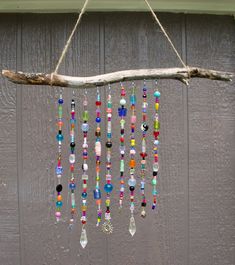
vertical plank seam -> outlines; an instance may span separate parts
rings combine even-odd
[[[16,143],[17,153],[17,182],[18,204],[18,214],[19,236],[19,251],[20,259],[19,261],[21,265],[23,265],[23,258],[22,247],[23,249],[22,242],[23,242],[21,224],[22,219],[21,216],[20,187],[20,180],[23,174],[23,159],[22,154],[23,156],[22,143],[22,90],[22,85],[16,88],[16,130],[17,134],[16,139],[17,145]],[[17,15],[16,23],[17,22],[16,28],[17,32],[16,43],[16,66],[17,70],[22,68],[22,35],[22,17],[21,15]]]
[[[190,240],[189,236],[190,234],[190,229],[189,224],[190,226],[189,217],[189,213],[190,215],[189,208],[189,123],[188,102],[188,92],[189,86],[185,87],[184,85],[183,90],[183,99],[184,119],[184,136],[185,142],[184,153],[185,157],[184,172],[187,177],[187,195],[186,193],[187,201],[187,231],[186,229],[187,236],[186,259],[187,265],[189,265]],[[182,31],[182,57],[185,63],[187,64],[187,15],[183,14],[185,15],[182,15],[182,22],[181,24],[182,28],[181,33]]]

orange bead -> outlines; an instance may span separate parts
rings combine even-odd
[[[136,164],[135,160],[130,160],[130,163],[129,164],[131,168],[133,168],[137,165]]]
[[[121,179],[120,184],[124,184],[124,180],[122,180]]]
[[[62,201],[62,196],[60,195],[57,196],[57,201]]]
[[[58,124],[59,127],[62,127],[63,126],[63,122],[61,121],[59,121]]]
[[[100,200],[96,200],[96,205],[100,205],[101,204],[101,200],[99,199]]]

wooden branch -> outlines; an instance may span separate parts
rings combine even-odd
[[[18,72],[7,70],[2,70],[2,74],[6,77],[11,81],[18,84],[31,85],[47,85],[65,87],[82,88],[86,88],[99,86],[103,86],[108,84],[120,82],[124,81],[157,79],[171,79],[178,80],[188,85],[189,79],[194,78],[204,78],[214,80],[227,81],[231,81],[234,74],[232,73],[212,70],[199,68],[195,67],[189,67],[187,68],[177,68],[155,69],[149,69],[129,70],[121,71],[105,74],[95,76],[85,77],[75,77],[56,74],[32,73],[28,73]]]

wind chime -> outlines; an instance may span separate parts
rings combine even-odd
[[[113,126],[112,121],[113,115],[118,115],[120,119],[120,143],[119,147],[120,161],[120,166],[119,175],[120,184],[118,188],[119,192],[119,203],[118,207],[122,210],[124,201],[128,201],[126,188],[129,187],[129,200],[130,216],[129,231],[132,236],[136,233],[136,225],[134,215],[136,204],[137,189],[140,187],[141,200],[141,217],[146,217],[147,200],[152,200],[152,205],[150,206],[153,210],[157,208],[158,204],[159,153],[160,127],[159,115],[160,95],[157,84],[155,91],[152,95],[148,93],[147,85],[145,80],[170,79],[178,80],[188,85],[190,78],[207,78],[213,80],[230,81],[234,74],[225,72],[187,66],[182,59],[168,35],[147,0],[144,0],[155,20],[160,27],[183,66],[183,68],[153,69],[130,70],[122,71],[90,77],[73,77],[62,75],[57,73],[77,28],[85,11],[88,1],[86,0],[80,14],[61,55],[54,72],[50,74],[16,72],[4,69],[1,73],[13,82],[18,84],[58,86],[62,87],[83,88],[84,92],[83,102],[77,102],[83,105],[82,119],[76,123],[75,100],[71,99],[70,126],[70,151],[69,160],[70,168],[68,185],[71,205],[69,223],[70,230],[73,226],[77,208],[75,197],[76,183],[80,184],[82,191],[80,197],[80,210],[81,229],[80,244],[84,249],[88,242],[86,227],[87,223],[87,200],[89,195],[88,182],[88,152],[91,153],[91,148],[88,144],[88,140],[89,122],[96,122],[96,128],[94,132],[96,137],[94,149],[96,158],[94,162],[96,184],[93,191],[93,195],[97,208],[97,227],[103,220],[102,229],[104,233],[109,234],[113,233],[113,226],[111,222],[111,211],[115,206],[113,202],[114,192],[114,187],[112,181],[112,153],[118,150],[113,150],[112,139],[112,132]],[[55,171],[57,183],[55,189],[57,193],[55,207],[55,217],[57,222],[61,220],[63,203],[62,192],[63,188],[61,180],[64,172],[63,167],[66,163],[66,159],[62,158],[62,144],[64,137],[62,133],[63,123],[63,106],[64,102],[62,93],[59,94],[58,105],[57,123],[58,131],[56,137],[58,145],[57,160]],[[102,155],[101,144],[101,99],[99,87],[105,85],[109,86],[106,102],[106,158],[106,172],[102,172],[100,167]],[[144,80],[142,90],[142,120],[141,128],[136,127],[137,115],[136,105],[137,101],[136,92],[136,86],[134,82],[132,84],[132,91],[129,102],[126,98],[126,91],[123,81]],[[97,95],[95,103],[96,109],[95,121],[89,119],[88,105],[93,103],[88,101],[87,92],[88,87],[97,87]],[[120,105],[118,110],[113,111],[111,91],[111,84],[121,82],[120,97]],[[140,161],[141,167],[140,180],[138,184],[136,177],[136,162],[137,158],[136,149],[136,145],[141,145]],[[75,146],[79,146],[78,150],[82,150],[82,168],[76,168],[75,151]],[[152,176],[151,181],[146,170],[146,164],[147,158],[152,161]],[[154,104],[154,111],[153,120],[147,118],[148,104]],[[75,143],[75,136],[78,129],[80,125],[83,135],[83,141],[80,140]],[[144,188],[148,183],[152,185],[152,198],[148,198]],[[125,170],[126,149],[129,145],[129,171]],[[142,134],[141,142],[137,142],[135,135],[137,130],[141,130]],[[105,183],[104,187],[100,187],[100,179],[105,176]],[[102,200],[104,201],[106,210],[102,216]],[[127,109],[130,113],[130,121],[127,127]],[[146,141],[148,141],[148,145],[153,144],[151,153],[147,148]],[[127,144],[126,135],[130,135],[129,144]],[[77,179],[75,177],[75,172],[79,172]],[[126,176],[128,173],[129,176],[128,181]]]

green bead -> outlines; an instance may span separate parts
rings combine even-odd
[[[156,179],[152,179],[151,184],[152,182],[152,185],[156,186],[157,184],[157,180]]]
[[[112,103],[108,102],[107,106],[108,108],[112,108]]]
[[[59,105],[58,108],[59,111],[62,111],[63,108],[62,105]]]
[[[160,128],[160,122],[157,120],[155,120],[154,123],[154,128],[155,130],[159,130]]]
[[[120,171],[123,172],[124,172],[124,160],[120,160]]]
[[[89,115],[88,111],[84,111],[82,116],[83,120],[83,121],[87,122],[89,119]]]

